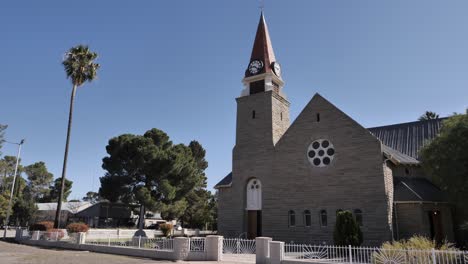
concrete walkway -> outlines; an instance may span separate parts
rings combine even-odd
[[[46,249],[10,243],[0,241],[0,264],[80,264],[84,263],[89,264],[151,264],[155,263],[164,264],[175,263],[171,261],[162,261],[114,255],[94,253],[85,251],[78,251],[60,250]],[[177,263],[214,264],[217,263],[229,264],[240,263],[255,263],[255,255],[224,255],[223,262],[206,262],[202,261],[178,262]]]

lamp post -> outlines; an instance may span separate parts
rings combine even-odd
[[[7,213],[4,229],[4,233],[3,237],[6,238],[6,235],[8,227],[10,215],[10,212],[12,208],[12,203],[14,191],[15,184],[16,180],[17,172],[19,164],[19,160],[21,152],[21,148],[24,143],[25,140],[23,138],[19,143],[15,143],[6,141],[8,143],[14,144],[18,145],[18,150],[15,167],[13,180],[11,190],[10,196]]]

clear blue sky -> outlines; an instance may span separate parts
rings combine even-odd
[[[31,1],[2,2],[0,9],[0,123],[9,125],[6,139],[14,142],[26,137],[23,154],[24,165],[43,160],[55,177],[59,177],[62,165],[71,85],[62,68],[61,59],[67,49],[77,44],[87,44],[100,55],[98,62],[102,65],[98,80],[79,89],[77,94],[67,177],[75,182],[71,198],[81,198],[88,190],[98,190],[102,159],[108,139],[123,133],[142,133],[153,127],[166,131],[176,143],[187,143],[196,138],[206,148],[209,165],[207,172],[210,188],[231,170],[231,157],[235,136],[236,97],[240,95],[242,78],[249,59],[259,15],[258,0],[218,1],[97,1],[91,0],[71,1]],[[295,118],[315,92],[320,93],[365,127],[376,126],[416,120],[425,110],[433,110],[442,116],[464,111],[468,104],[468,1],[412,0],[373,1],[317,0],[288,1],[266,0],[265,13],[277,59],[282,65],[285,90],[291,103],[291,118]],[[2,150],[5,155],[16,155],[15,146],[5,145]]]

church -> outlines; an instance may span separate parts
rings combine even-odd
[[[232,171],[215,186],[218,192],[218,229],[220,234],[229,237],[250,237],[267,236],[279,241],[301,243],[332,244],[336,215],[341,210],[348,210],[353,213],[362,230],[365,245],[376,245],[389,240],[407,238],[415,234],[423,235],[439,240],[446,239],[453,240],[451,207],[442,191],[436,187],[422,171],[417,153],[424,143],[436,136],[442,124],[441,119],[414,122],[371,128],[365,128],[319,94],[315,94],[295,120],[291,123],[289,111],[290,103],[287,99],[281,74],[281,67],[275,56],[264,15],[262,11],[250,59],[243,80],[244,87],[237,100],[236,138],[232,159]]]

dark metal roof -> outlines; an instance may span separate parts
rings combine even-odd
[[[419,165],[420,162],[416,159],[391,148],[383,144],[382,145],[382,151],[386,157],[387,158],[397,165],[399,164],[410,165]]]
[[[446,202],[446,197],[443,191],[442,191],[425,178],[412,178],[394,177],[394,201],[398,202],[409,201],[420,201],[441,202]]]
[[[419,151],[424,145],[426,143],[436,137],[438,134],[442,125],[442,121],[447,118],[439,118],[439,119],[411,122],[378,127],[368,128],[369,131],[380,140],[383,144],[408,156],[418,159],[419,157]]]
[[[225,187],[230,187],[230,186],[232,182],[232,172],[231,172],[226,176],[219,182],[214,186],[215,189]]]

